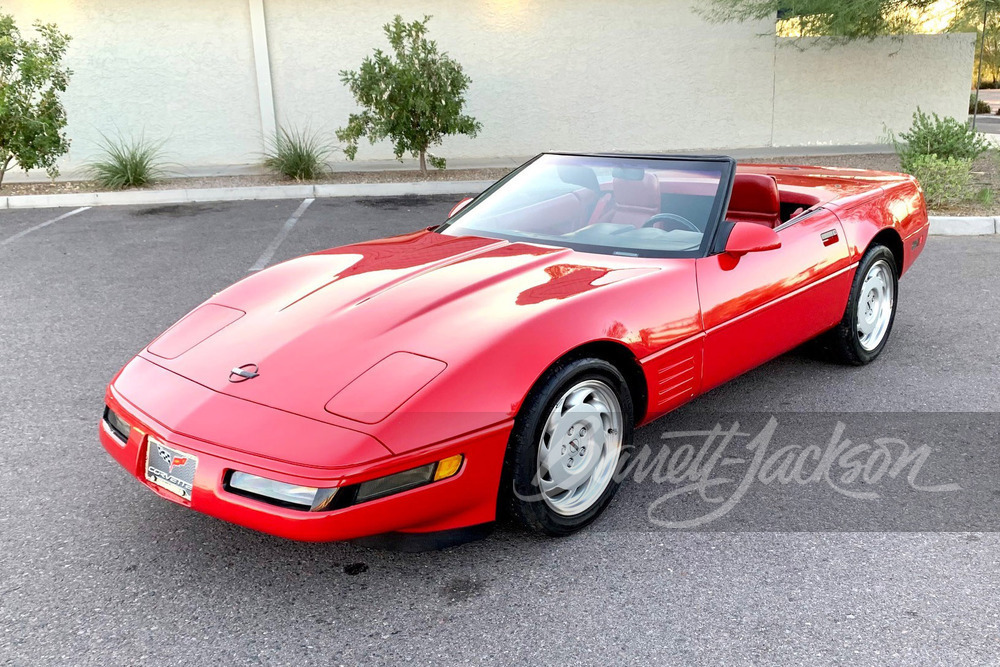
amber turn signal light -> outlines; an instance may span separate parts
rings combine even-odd
[[[437,481],[451,477],[458,473],[461,467],[463,460],[463,455],[459,454],[442,460],[438,462],[433,480]]]

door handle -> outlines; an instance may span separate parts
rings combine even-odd
[[[828,246],[836,243],[839,239],[838,233],[836,229],[831,229],[821,233],[821,238],[824,246]]]

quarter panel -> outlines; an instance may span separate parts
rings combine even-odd
[[[908,178],[883,187],[879,193],[860,202],[835,207],[836,213],[843,225],[853,254],[857,260],[879,232],[885,229],[893,229],[903,242],[903,262],[899,273],[905,273],[926,245],[928,229],[928,217],[923,194],[915,180]]]

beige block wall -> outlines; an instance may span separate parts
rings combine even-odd
[[[421,0],[264,0],[275,107],[279,123],[309,127],[330,134],[345,122],[355,103],[339,80],[339,70],[356,67],[374,47],[388,48],[380,27],[399,12],[409,19],[432,13],[431,36],[463,65],[473,80],[467,107],[485,126],[477,139],[449,138],[439,152],[451,158],[487,158],[530,155],[546,149],[660,151],[790,145],[865,143],[879,140],[885,126],[902,129],[916,106],[947,115],[965,116],[974,35],[933,35],[803,50],[760,35],[772,27],[770,22],[718,25],[705,22],[686,0]],[[257,162],[263,144],[248,0],[6,0],[1,7],[25,26],[35,17],[54,22],[74,36],[68,63],[76,71],[66,98],[73,148],[62,164],[70,174],[95,153],[100,133],[139,133],[164,142],[170,160],[190,170]],[[391,147],[385,143],[372,147],[364,143],[358,159],[392,159]]]
[[[362,0],[299,0],[295,2],[268,2],[267,13],[278,114],[281,121],[332,129],[343,123],[355,105],[339,81],[338,70],[357,67],[374,46],[389,48],[380,27],[399,12],[409,19],[430,13],[433,38],[463,65],[473,81],[469,94],[469,111],[485,125],[477,139],[450,138],[441,152],[452,157],[519,156],[556,148],[566,150],[665,150],[714,146],[759,146],[769,141],[773,58],[771,41],[755,37],[763,25],[709,25],[691,11],[688,3],[680,0],[483,0],[424,0],[415,11],[412,1],[390,0],[375,3]],[[358,159],[392,157],[387,146],[361,151]]]
[[[913,111],[917,108],[959,118],[967,117],[975,39],[975,34],[911,35],[904,38],[883,38],[870,42],[859,42],[827,49],[821,40],[805,40],[797,45],[790,40],[782,40],[775,57],[774,146],[869,143],[877,141],[887,129],[898,132],[910,126]]]
[[[94,155],[101,134],[132,133],[163,141],[167,159],[182,165],[222,165],[255,160],[261,151],[261,127],[254,72],[247,0],[2,0],[0,10],[14,15],[24,33],[35,18],[54,23],[73,37],[67,61],[74,74],[65,98],[72,147],[62,163],[71,170]]]

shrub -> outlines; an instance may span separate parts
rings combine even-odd
[[[988,207],[992,206],[995,199],[995,193],[993,189],[989,187],[983,187],[975,194],[974,199],[983,206]]]
[[[61,65],[70,41],[69,36],[60,32],[55,25],[34,22],[37,39],[23,38],[12,16],[0,13],[0,186],[7,171],[15,164],[26,172],[34,168],[44,168],[52,179],[58,175],[56,160],[68,151],[70,143],[64,131],[67,119],[60,97],[66,90],[72,71]]]
[[[917,178],[923,189],[927,203],[931,206],[938,206],[964,200],[968,197],[971,181],[971,159],[950,157],[942,158],[936,155],[919,155],[913,158],[909,173]]]
[[[392,141],[395,157],[400,160],[406,152],[419,159],[421,172],[426,173],[427,157],[435,168],[443,169],[446,165],[444,158],[429,154],[430,147],[440,144],[445,136],[459,134],[475,137],[482,125],[474,118],[463,113],[465,93],[471,81],[460,65],[446,53],[439,52],[436,42],[427,38],[429,17],[406,24],[398,14],[392,22],[382,27],[392,48],[391,55],[379,50],[364,60],[357,71],[340,71],[341,78],[363,111],[349,116],[347,126],[337,130],[337,139],[346,142],[345,153],[349,159],[354,160],[360,139],[365,137],[372,143],[388,138]]]
[[[912,174],[913,163],[918,156],[935,155],[943,159],[951,158],[973,161],[989,149],[989,143],[969,127],[967,123],[950,117],[943,118],[935,114],[927,114],[918,109],[913,115],[913,123],[908,131],[893,137],[893,142],[900,159],[903,171]]]
[[[269,140],[265,154],[264,165],[288,178],[298,181],[316,180],[327,170],[330,155],[338,148],[333,146],[320,135],[307,130],[289,129],[280,128],[275,136]]]
[[[112,139],[102,135],[101,147],[102,156],[86,165],[87,173],[102,187],[113,189],[121,189],[131,187],[139,187],[150,184],[167,174],[162,164],[162,142],[152,142],[141,135],[137,138],[124,138],[120,136]]]
[[[984,100],[976,100],[975,93],[970,95],[969,110],[969,114],[989,114],[993,112],[989,104]]]

